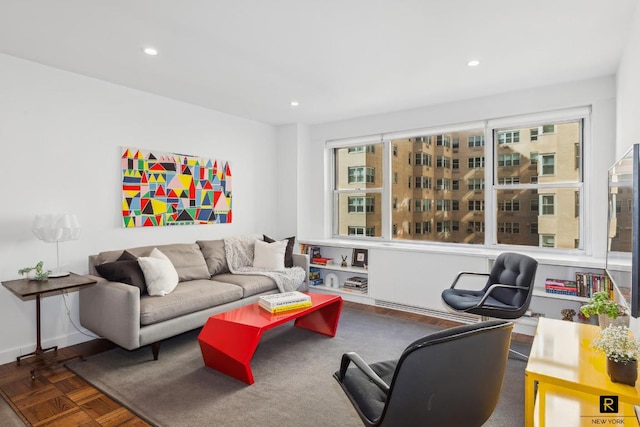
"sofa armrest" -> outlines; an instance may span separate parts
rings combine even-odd
[[[96,334],[111,341],[120,346],[130,350],[140,347],[140,301],[139,288],[117,282],[112,282],[96,276],[89,276],[98,281],[94,285],[83,287],[79,292],[79,316],[81,325]]]
[[[305,272],[305,280],[298,290],[301,291],[309,291],[309,256],[306,254],[299,254],[293,253],[293,262],[294,266],[301,267]]]

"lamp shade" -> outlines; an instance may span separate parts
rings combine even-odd
[[[75,214],[47,214],[36,216],[32,226],[32,231],[37,238],[48,243],[53,243],[71,240],[76,240],[80,237],[81,227]]]

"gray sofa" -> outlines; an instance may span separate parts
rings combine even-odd
[[[204,326],[209,316],[257,301],[259,296],[280,292],[273,279],[265,276],[234,274],[230,273],[226,260],[223,240],[210,240],[191,243],[139,247],[121,250],[103,252],[89,257],[89,272],[98,282],[94,285],[79,290],[79,312],[81,325],[96,334],[126,349],[131,350],[151,344],[154,359],[157,360],[161,340]],[[100,276],[96,266],[104,272],[104,268],[119,265],[124,255],[147,256],[155,247],[168,257],[178,273],[179,282],[175,290],[164,296],[149,296],[140,287],[117,281],[110,281]],[[293,264],[304,269],[306,278],[297,290],[308,291],[308,255],[293,254]]]

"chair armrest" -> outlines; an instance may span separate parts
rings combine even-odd
[[[339,377],[340,381],[344,379],[349,363],[352,362],[375,384],[382,390],[386,393],[388,393],[390,388],[370,367],[357,353],[353,352],[349,352],[342,355]]]
[[[487,291],[479,302],[475,307],[479,307],[483,305],[486,300],[494,290],[500,288],[504,288],[516,290],[522,290],[526,291],[530,288],[525,287],[512,285],[502,284],[494,284],[489,287]]]
[[[293,262],[294,266],[301,267],[305,272],[305,278],[303,284],[297,289],[300,291],[309,291],[309,256],[306,254],[301,254],[293,253]]]
[[[482,276],[487,277],[491,274],[487,273],[469,272],[460,272],[455,278],[453,282],[450,287],[450,289],[452,289],[456,286],[457,282],[464,276],[467,275]]]

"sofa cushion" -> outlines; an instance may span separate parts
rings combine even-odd
[[[287,269],[294,266],[293,259],[293,251],[295,243],[295,236],[291,236],[293,237],[286,238],[287,244],[284,260],[284,265]],[[263,235],[263,240],[268,243],[272,243],[276,241],[267,235]]]
[[[272,243],[265,242],[258,239],[255,243],[254,249],[253,268],[261,268],[269,270],[284,270],[284,259],[287,243],[286,241],[276,241]]]
[[[143,272],[147,288],[147,293],[152,296],[164,296],[172,292],[178,284],[179,280],[177,272],[169,258],[156,248],[154,248],[148,257],[139,257],[138,262]]]
[[[224,241],[220,239],[218,240],[209,240],[205,241],[199,240],[195,243],[197,243],[205,259],[210,275],[212,276],[223,273],[229,273],[229,269],[227,263],[224,245]]]
[[[233,284],[242,288],[243,292],[243,297],[246,297],[273,290],[278,290],[276,283],[270,277],[259,275],[248,275],[227,273],[223,273],[212,277],[212,280]]]
[[[223,283],[213,280],[194,280],[179,283],[173,292],[161,298],[156,298],[146,295],[140,296],[140,325],[149,325],[226,303],[232,302],[242,298],[243,290],[238,286],[228,283]]]
[[[184,281],[198,279],[207,279],[211,276],[207,267],[207,264],[201,251],[199,246],[195,243],[185,243],[183,244],[172,244],[153,246],[146,246],[127,249],[131,254],[137,257],[145,257],[149,256],[152,250],[157,247],[161,252],[167,256],[172,263],[178,273],[179,281]],[[105,251],[98,254],[97,264],[115,261],[123,252],[121,249],[116,251]]]
[[[104,278],[110,281],[123,283],[138,287],[141,295],[146,292],[146,282],[142,271],[137,261],[137,257],[125,250],[116,261],[103,263],[95,266],[97,272]]]

